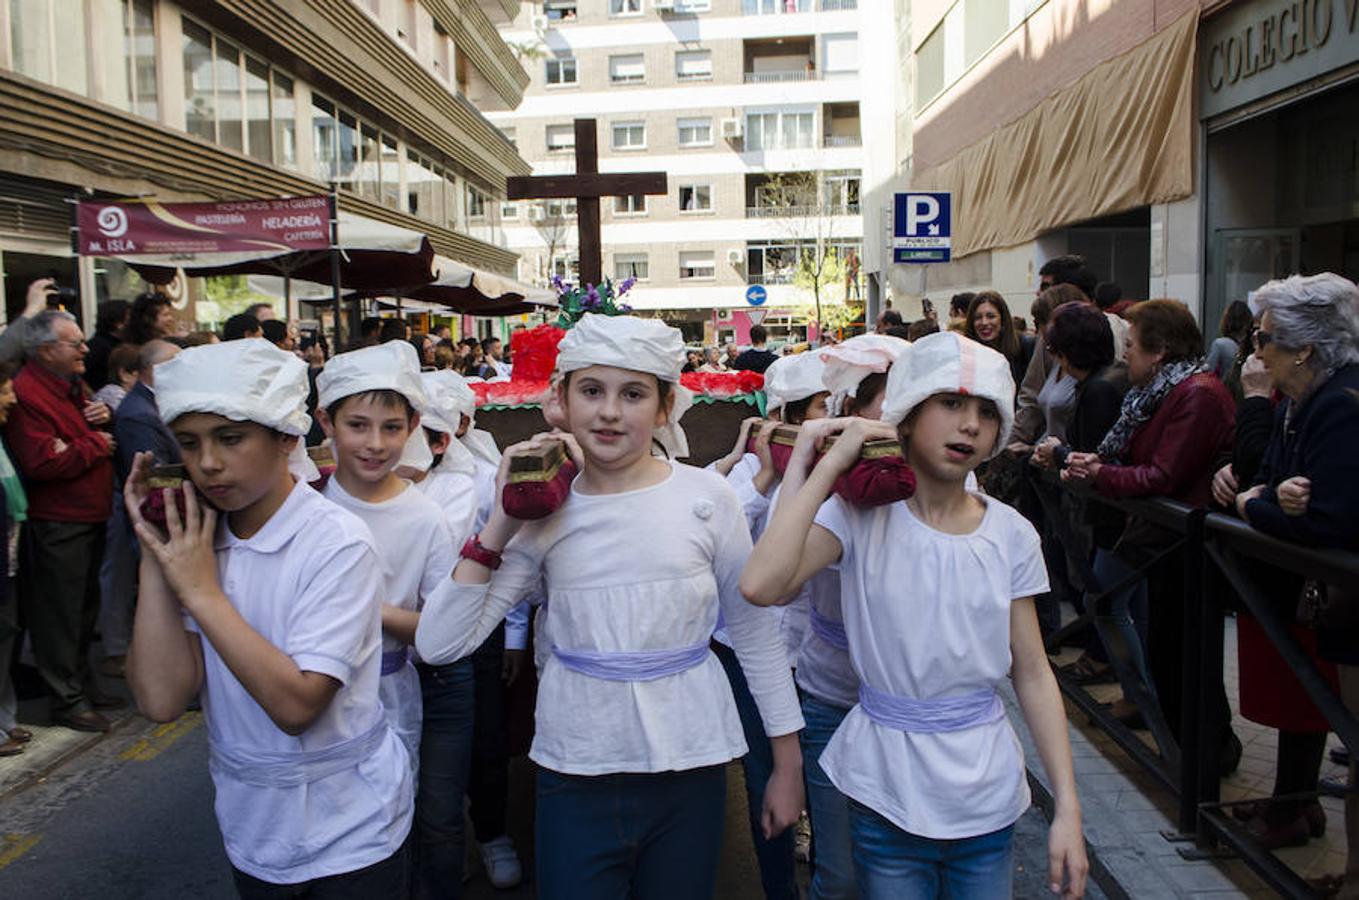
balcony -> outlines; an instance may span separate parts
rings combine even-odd
[[[862,138],[858,135],[825,135],[823,138],[823,146],[827,148],[857,148],[862,146]]]
[[[742,14],[748,16],[763,15],[767,16],[806,13],[817,10],[824,12],[851,11],[858,9],[857,0],[803,0],[742,0]]]
[[[812,218],[859,215],[861,207],[857,204],[850,204],[815,206],[778,206],[768,205],[746,207],[746,218],[755,219],[799,218]]]
[[[817,70],[803,67],[805,68],[771,71],[748,71],[744,73],[744,83],[751,84],[800,82],[819,80],[821,75]]]

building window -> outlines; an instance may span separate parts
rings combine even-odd
[[[712,186],[708,184],[681,184],[679,188],[679,208],[681,212],[700,212],[712,210]]]
[[[546,147],[548,151],[564,151],[574,149],[575,143],[574,124],[548,125],[546,129]]]
[[[681,251],[679,255],[679,279],[684,280],[699,280],[715,278],[715,270],[714,253],[710,251]]]
[[[745,139],[745,150],[800,149],[810,148],[814,145],[813,138],[814,112],[767,112],[763,113],[748,113],[746,117]]]
[[[183,18],[183,47],[186,129],[190,134],[242,152],[261,161],[295,168],[297,161],[293,80],[190,19]],[[349,161],[350,169],[335,169],[341,153],[335,143],[341,126],[333,104],[323,99],[314,108],[314,137],[332,142],[317,152],[317,177],[321,177],[323,153],[326,180],[349,176],[357,161],[356,118],[346,114],[349,131],[344,158]]]
[[[640,150],[646,148],[646,136],[644,122],[625,122],[612,124],[612,150]]]
[[[610,0],[609,7],[610,16],[633,16],[642,14],[642,0]]]
[[[438,78],[448,84],[452,79],[452,64],[453,46],[451,38],[441,25],[436,20],[433,24],[434,34],[434,44],[432,56],[432,66]]]
[[[674,6],[675,12],[679,14],[705,12],[711,10],[711,0],[676,0]]]
[[[554,275],[573,281],[579,281],[580,269],[578,256],[571,255],[569,256],[556,256],[552,261],[551,269]]]
[[[859,55],[857,34],[831,34],[822,36],[820,68],[827,77],[857,73],[859,69]]]
[[[775,239],[749,242],[747,246],[747,282],[752,283],[775,284],[788,284],[794,282],[802,257],[815,254],[815,242],[789,239]]]
[[[545,62],[545,80],[548,85],[577,84],[577,60],[573,57],[562,57],[549,58]]]
[[[812,0],[742,0],[742,11],[744,15],[773,15],[800,12],[809,12],[813,7]]]
[[[629,278],[639,281],[649,281],[649,261],[647,253],[636,253],[632,254],[614,254],[614,277],[616,281],[622,281]]]
[[[466,213],[469,218],[485,218],[487,213],[487,195],[469,183],[466,187]]]
[[[519,208],[517,203],[511,202],[502,202],[500,206],[500,215],[502,220],[518,220]]]
[[[636,84],[645,82],[645,66],[643,54],[629,54],[609,57],[609,66],[610,80],[612,84]]]
[[[381,201],[383,205],[393,209],[400,209],[400,156],[396,138],[384,134],[381,139]]]
[[[124,47],[125,75],[127,83],[127,108],[135,114],[153,120],[159,119],[155,33],[154,0],[123,0],[124,26]]]
[[[824,196],[825,205],[832,215],[851,215],[859,213],[861,173],[857,170],[846,170],[842,171],[828,171],[823,174]]]
[[[88,91],[85,0],[9,0],[10,32],[10,47],[13,69],[24,75],[81,94]]]
[[[397,27],[397,37],[413,49],[415,49],[416,39],[416,32],[417,0],[401,0],[402,6]]]
[[[546,201],[544,206],[546,218],[554,221],[567,217],[575,217],[577,210],[577,202],[574,198],[564,200],[552,200]]]
[[[680,147],[707,147],[713,145],[712,118],[682,118],[677,121],[678,143]]]
[[[405,168],[406,182],[407,212],[438,225],[446,225],[445,183],[443,171],[427,158],[408,149]]]
[[[699,50],[697,51],[678,51],[675,56],[676,62],[676,76],[678,81],[687,81],[710,80],[713,76],[712,55],[710,50]]]
[[[623,216],[632,215],[643,215],[647,212],[646,195],[628,195],[626,196],[618,196],[613,198],[613,210],[615,215]]]
[[[576,0],[545,0],[544,7],[544,12],[548,20],[555,23],[576,21],[577,15],[577,5]]]

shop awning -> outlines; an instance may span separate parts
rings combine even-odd
[[[433,248],[424,233],[342,211],[339,215],[339,240],[341,263],[341,282],[346,291],[430,282],[435,277]],[[226,253],[120,256],[152,283],[162,284],[172,282],[176,268],[183,268],[187,275],[194,277],[247,274],[283,276],[328,285],[332,283],[330,250],[304,250],[280,254],[269,250]]]
[[[556,307],[556,296],[550,291],[522,283],[510,278],[474,268],[440,255],[433,261],[438,276],[423,284],[365,290],[364,295],[376,297],[395,296],[442,306],[451,311],[468,315],[497,317],[523,314],[542,307]]]
[[[1078,82],[1047,97],[1027,113],[944,162],[912,177],[911,188],[953,192],[953,255],[957,257],[983,250],[1017,245],[1058,227],[1131,209],[1181,199],[1193,193],[1194,83],[1198,5],[1176,22],[1137,47],[1092,69]]]

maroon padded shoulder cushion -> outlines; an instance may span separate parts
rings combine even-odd
[[[555,477],[545,481],[527,480],[505,484],[502,493],[502,502],[506,515],[521,520],[535,520],[547,517],[560,507],[568,495],[571,483],[577,473],[577,466],[569,459],[562,463]]]

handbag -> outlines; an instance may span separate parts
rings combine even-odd
[[[1359,591],[1330,584],[1314,579],[1306,579],[1300,592],[1296,616],[1298,623],[1319,630],[1335,630],[1359,627]]]

